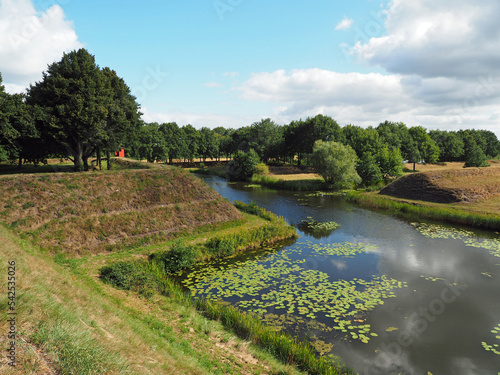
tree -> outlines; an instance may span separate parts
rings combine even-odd
[[[189,124],[182,127],[182,132],[180,133],[183,137],[183,141],[181,144],[182,148],[181,155],[186,159],[192,162],[195,157],[198,156],[199,151],[200,139],[200,135],[196,128]]]
[[[252,148],[247,153],[239,149],[234,156],[233,160],[228,164],[227,172],[228,176],[231,181],[244,181],[249,180],[256,171],[256,166],[261,162],[258,155]]]
[[[381,172],[384,178],[388,179],[397,177],[403,175],[403,160],[399,149],[394,148],[390,148],[386,145],[380,149],[376,156],[377,161]]]
[[[202,127],[199,132],[200,137],[199,148],[199,153],[203,158],[204,163],[207,157],[209,157],[212,159],[218,155],[219,151],[219,140],[216,136],[215,132],[210,129],[206,127]]]
[[[349,146],[332,141],[326,141],[319,140],[314,143],[313,151],[308,158],[311,165],[315,168],[316,172],[322,176],[327,184],[332,185],[338,189],[345,188],[349,188],[361,182],[361,178],[356,171],[356,167],[357,157],[355,151]]]
[[[109,109],[113,102],[113,91],[109,81],[105,75],[95,63],[95,58],[84,49],[80,49],[64,55],[60,61],[49,65],[47,72],[43,72],[43,80],[31,86],[28,91],[28,104],[40,107],[45,114],[44,121],[37,123],[42,127],[41,132],[48,134],[56,143],[62,147],[74,163],[76,172],[88,168],[88,158],[94,153],[96,148],[103,145],[108,136],[107,131]]]
[[[440,150],[439,161],[452,161],[463,160],[464,152],[464,144],[462,139],[456,132],[436,130],[429,131],[429,136],[436,142]]]
[[[139,159],[146,159],[148,162],[165,161],[168,155],[168,146],[163,134],[159,129],[159,125],[156,123],[150,123],[141,127],[138,133],[139,147],[137,152]]]
[[[111,169],[110,154],[119,149],[131,134],[137,134],[141,125],[140,118],[141,114],[136,99],[131,93],[130,89],[126,84],[122,78],[118,77],[116,72],[107,67],[102,70],[104,75],[108,80],[112,90],[112,99],[108,108],[108,113],[106,119],[105,132],[106,134],[103,140],[102,148],[106,152],[108,169]],[[100,167],[100,154],[101,146],[97,146],[97,153]]]
[[[261,121],[253,123],[250,127],[249,131],[248,146],[256,151],[263,162],[267,162],[269,158],[275,156],[277,148],[282,141],[283,134],[281,128],[270,119],[261,119]]]
[[[345,143],[354,149],[358,157],[361,158],[365,153],[369,152],[374,155],[378,153],[383,144],[380,139],[378,132],[372,127],[364,128],[358,126],[352,125],[347,125],[342,128],[342,132],[345,138]]]
[[[409,153],[414,142],[412,138],[406,125],[402,122],[397,123],[393,122],[385,121],[384,123],[380,123],[376,129],[379,134],[382,141],[388,144],[389,148],[396,148],[400,150],[403,159],[409,159]]]
[[[471,144],[466,153],[466,158],[464,166],[464,168],[471,167],[486,167],[490,165],[486,162],[487,158],[481,147],[474,143],[472,144]]]
[[[421,126],[417,126],[409,129],[409,132],[418,149],[420,155],[426,163],[435,163],[438,161],[440,152],[439,148],[437,144],[427,133],[426,129]]]
[[[362,181],[365,186],[379,182],[383,176],[375,157],[369,152],[366,152],[362,157],[357,163],[356,170]]]

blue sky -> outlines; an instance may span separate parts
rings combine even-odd
[[[49,63],[60,60],[63,52],[83,47],[93,53],[100,67],[109,66],[124,78],[138,99],[146,121],[177,121],[180,125],[242,127],[267,116],[281,124],[320,113],[331,116],[341,124],[375,125],[386,120],[406,122],[409,126],[422,125],[430,129],[482,128],[492,130],[500,136],[500,24],[500,5],[497,0],[479,0],[473,3],[462,0],[325,1],[203,0],[188,1],[72,0],[0,0],[0,69],[7,91],[19,92],[39,79]]]

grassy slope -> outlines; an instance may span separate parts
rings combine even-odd
[[[265,352],[229,333],[218,323],[206,319],[196,312],[192,305],[174,295],[167,297],[157,295],[147,300],[103,284],[98,279],[98,270],[103,264],[141,257],[169,246],[169,233],[193,243],[204,241],[216,234],[222,235],[267,224],[265,220],[240,212],[197,179],[182,171],[170,168],[155,168],[156,170],[74,174],[28,175],[2,178],[2,219],[23,238],[15,237],[11,230],[0,226],[0,262],[6,266],[9,260],[16,260],[18,331],[17,368],[11,372],[3,355],[0,359],[0,373],[46,374],[63,373],[87,374],[96,373],[179,374],[242,374],[299,373],[294,367],[282,364]],[[143,239],[156,230],[155,226],[174,229],[163,236],[140,242],[153,244],[147,248],[128,245],[115,252],[99,252],[110,245],[110,237],[116,245],[131,244],[128,239],[135,236]],[[0,345],[6,346],[7,321],[3,318],[0,322]],[[96,229],[110,222],[109,233],[97,235],[86,224],[90,221]],[[6,291],[0,297],[1,310],[6,309],[8,301]],[[39,248],[37,244],[58,252],[55,256]],[[53,238],[54,231],[61,231],[60,238]]]
[[[101,261],[100,257],[81,258],[77,261],[67,260],[67,267],[60,266],[35,246],[17,238],[4,228],[0,226],[0,260],[5,266],[8,260],[16,260],[18,319],[17,323],[18,341],[17,355],[18,365],[14,372],[6,364],[5,356],[0,357],[0,374],[53,374],[65,368],[64,373],[100,373],[115,374],[128,372],[135,374],[266,374],[287,371],[291,374],[298,373],[294,368],[280,364],[268,355],[225,331],[219,323],[207,320],[199,315],[193,308],[173,298],[156,296],[149,301],[102,284],[97,280],[96,267]],[[0,325],[2,347],[6,346],[7,321],[2,318]],[[3,310],[7,303],[6,293],[1,293],[0,302]]]
[[[0,208],[0,219],[12,227],[19,234],[35,239],[40,246],[49,250],[73,254],[94,253],[106,250],[111,250],[127,245],[133,246],[143,244],[165,241],[193,228],[209,227],[221,223],[241,219],[242,215],[228,202],[198,179],[183,170],[167,167],[153,170],[126,170],[115,172],[99,172],[76,174],[19,175],[0,178],[0,184],[2,188],[2,202]]]
[[[473,168],[461,169],[444,167],[441,169],[435,168],[415,174],[408,174],[382,190],[381,194],[387,193],[392,196],[409,199],[415,201],[432,201],[436,203],[453,203],[446,205],[476,213],[498,215],[500,211],[500,168],[494,163],[491,168]]]

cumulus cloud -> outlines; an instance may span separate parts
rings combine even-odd
[[[354,21],[352,19],[348,19],[346,16],[341,22],[336,25],[335,30],[345,30],[351,28],[352,25]]]
[[[74,30],[71,22],[66,19],[63,9],[58,5],[53,5],[44,12],[37,12],[31,0],[0,0],[0,69],[7,90],[19,92],[42,77],[42,73],[49,64],[60,59],[64,52],[82,47]]]
[[[479,0],[474,2],[463,0],[417,0],[413,1],[393,0],[386,14],[385,35],[373,38],[366,42],[358,42],[352,49],[359,57],[373,65],[377,65],[392,73],[403,74],[416,74],[423,77],[457,77],[461,79],[475,79],[480,76],[497,75],[500,71],[500,24],[498,20],[500,16],[500,3],[496,0]]]
[[[406,122],[409,126],[422,125],[430,129],[456,130],[466,128],[480,128],[495,131],[500,138],[498,103],[500,96],[500,3],[496,0],[480,0],[476,2],[461,0],[417,0],[413,1],[393,0],[378,21],[385,32],[379,36],[364,39],[351,46],[350,51],[364,62],[374,67],[381,67],[386,72],[365,74],[357,73],[341,73],[318,69],[306,69],[255,73],[237,87],[244,99],[274,103],[275,110],[274,117],[284,123],[302,117],[313,116],[319,113],[332,116],[341,124],[352,123],[363,126],[375,125],[385,120]]]

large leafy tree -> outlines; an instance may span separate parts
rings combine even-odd
[[[310,117],[305,120],[293,121],[284,129],[284,138],[285,146],[284,150],[285,154],[292,156],[298,155],[298,163],[300,166],[303,155],[311,153],[313,149],[316,140],[344,142],[343,132],[337,122],[329,116],[318,115],[312,118]]]
[[[74,163],[76,172],[88,168],[88,158],[95,152],[98,147],[105,145],[110,139],[108,132],[110,128],[109,122],[115,107],[115,94],[109,79],[103,71],[96,65],[94,56],[84,49],[65,54],[61,60],[50,65],[44,74],[42,81],[30,86],[28,93],[28,104],[39,107],[44,113],[43,120],[37,123],[42,132],[50,137],[66,154]]]
[[[464,144],[462,139],[456,132],[436,130],[432,130],[428,132],[430,136],[437,144],[439,146],[440,152],[439,161],[453,161],[462,160],[464,156]]]
[[[219,139],[214,131],[206,127],[202,127],[199,132],[200,136],[199,149],[199,153],[203,158],[204,163],[207,157],[214,158],[219,154]]]
[[[357,157],[355,151],[349,146],[333,141],[326,141],[319,140],[314,143],[313,151],[309,158],[311,165],[315,168],[316,172],[323,177],[327,184],[332,185],[338,189],[345,188],[349,188],[356,184],[360,183],[361,179],[356,170]]]
[[[409,132],[418,149],[420,155],[426,163],[434,163],[438,162],[440,150],[437,144],[427,133],[426,129],[421,126],[410,127]]]
[[[394,149],[399,149],[404,160],[410,158],[410,154],[413,150],[414,143],[412,138],[406,125],[402,122],[397,123],[393,122],[385,121],[384,123],[380,123],[376,129],[382,141],[387,144],[390,148]]]
[[[111,87],[111,91],[112,99],[108,108],[108,113],[106,118],[105,131],[102,147],[106,154],[108,161],[108,170],[111,166],[110,161],[110,154],[114,151],[118,150],[120,146],[130,147],[130,145],[124,144],[133,134],[137,135],[141,126],[139,106],[136,101],[136,99],[131,93],[130,89],[122,78],[118,77],[116,72],[107,67],[102,70]],[[99,160],[101,146],[98,146],[97,153]]]
[[[149,123],[141,126],[138,133],[139,145],[137,152],[138,159],[146,159],[148,162],[165,161],[168,155],[168,146],[163,134],[160,130],[158,123]]]
[[[2,82],[2,78],[0,73],[0,160],[19,158],[19,164],[20,166],[23,158],[28,158],[34,161],[41,159],[45,156],[45,149],[41,146],[38,133],[35,128],[33,118],[33,109],[25,103],[25,94],[15,94],[11,95],[5,92]]]
[[[262,161],[266,162],[270,158],[276,156],[277,151],[282,141],[283,135],[282,128],[268,118],[254,123],[251,125],[249,131],[248,146],[256,151]]]
[[[345,139],[345,143],[354,149],[358,157],[361,158],[365,153],[369,152],[373,155],[377,154],[383,145],[377,130],[372,127],[364,128],[359,126],[351,125],[347,125],[342,128],[342,132]]]

